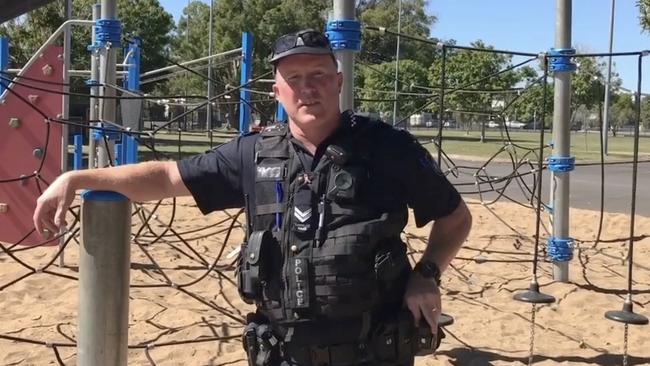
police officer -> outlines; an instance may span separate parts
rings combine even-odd
[[[461,197],[440,171],[428,152],[409,134],[382,123],[338,109],[342,77],[326,36],[318,31],[306,30],[280,37],[274,45],[270,60],[275,74],[274,94],[287,111],[288,123],[268,126],[260,133],[243,136],[210,151],[178,162],[150,162],[104,169],[67,172],[54,181],[38,199],[33,219],[37,230],[56,232],[65,225],[64,217],[77,189],[110,190],[120,192],[134,201],[156,200],[168,197],[192,195],[203,213],[246,205],[248,233],[242,252],[238,273],[239,290],[244,300],[257,304],[257,312],[249,317],[243,340],[251,365],[412,365],[419,341],[425,342],[422,334],[434,335],[427,340],[435,342],[441,306],[439,278],[461,246],[471,228],[471,216]],[[434,220],[427,247],[412,271],[400,235],[407,222],[408,207],[412,208],[418,228]]]

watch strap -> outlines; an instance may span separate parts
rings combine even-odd
[[[439,266],[435,262],[426,260],[422,260],[417,263],[414,268],[414,271],[424,278],[434,279],[439,286],[441,282],[441,272]]]

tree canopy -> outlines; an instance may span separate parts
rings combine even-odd
[[[363,28],[362,51],[357,56],[355,80],[357,104],[361,110],[376,112],[392,112],[394,99],[398,100],[398,115],[404,117],[420,111],[438,114],[438,96],[441,84],[441,50],[435,46],[440,41],[454,46],[455,40],[439,40],[434,37],[437,18],[427,13],[428,2],[424,0],[402,0],[401,33],[428,41],[422,42],[402,37],[400,41],[399,81],[396,86],[399,94],[394,97],[397,36]],[[545,96],[542,90],[539,70],[527,65],[492,76],[513,66],[513,57],[505,54],[447,48],[445,77],[445,109],[460,111],[455,114],[462,121],[486,120],[514,100],[512,107],[505,111],[506,118],[528,121],[540,116],[544,97],[547,102],[546,116],[551,119],[553,88],[551,76]],[[324,29],[331,11],[331,0],[213,0],[213,52],[217,53],[239,48],[243,31],[254,34],[254,76],[262,75],[270,70],[267,59],[274,41],[279,35],[305,28]],[[122,22],[124,39],[135,35],[142,39],[142,72],[170,65],[168,58],[180,62],[208,56],[210,6],[200,1],[189,1],[175,25],[171,15],[162,8],[157,0],[118,0],[118,16]],[[0,25],[0,33],[11,38],[12,67],[23,65],[36,49],[63,21],[63,2],[56,2]],[[598,59],[580,58],[577,72],[572,75],[572,111],[585,110],[592,115],[601,109],[604,89],[603,63]],[[365,25],[397,30],[399,0],[357,0],[357,18]],[[154,94],[205,95],[208,83],[206,77],[182,71],[169,80],[155,83]],[[239,84],[239,62],[213,62],[213,95],[224,92],[227,85],[233,87]],[[77,27],[73,35],[73,66],[78,69],[90,67],[86,45],[90,42],[90,29]],[[90,20],[92,0],[75,0],[72,17]],[[637,0],[641,21],[647,30],[650,0]],[[230,116],[236,116],[238,93],[233,93],[226,107]],[[255,105],[261,113],[272,115],[273,103]],[[469,46],[490,50],[492,46],[478,39]],[[269,84],[254,84],[251,88],[269,92]],[[615,112],[626,117],[623,101]],[[207,75],[205,64],[195,69],[197,73]],[[615,75],[612,85],[615,94],[620,81]],[[485,92],[454,90],[461,87],[480,90]],[[472,112],[485,112],[489,115],[477,115]]]
[[[650,31],[650,0],[637,0],[636,2],[639,10],[639,21],[642,29],[646,31]]]
[[[139,36],[142,41],[142,71],[158,68],[166,64],[163,56],[167,51],[174,24],[172,16],[162,8],[157,0],[117,0],[118,16],[122,23],[124,36]],[[33,11],[22,17],[5,23],[0,26],[0,35],[6,36],[10,39],[12,64],[16,67],[23,65],[37,49],[64,21],[64,13],[63,2],[58,1]],[[73,31],[72,50],[72,57],[73,67],[77,69],[89,68],[90,60],[86,46],[91,43],[90,38],[90,28],[75,27]],[[92,19],[92,6],[97,1],[93,0],[73,0],[72,17],[78,19]]]

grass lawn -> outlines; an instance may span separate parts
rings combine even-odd
[[[480,131],[465,131],[444,129],[443,133],[442,148],[447,155],[455,155],[470,156],[483,159],[487,159],[497,152],[508,141],[505,132],[497,129],[486,129],[485,136],[485,142],[480,141]],[[588,133],[571,131],[571,153],[579,162],[600,161],[600,133]],[[632,160],[634,141],[633,136],[620,136],[614,137],[610,135],[608,141],[609,146],[606,160],[610,161],[621,160]],[[540,131],[510,131],[510,140],[513,144],[528,148],[539,148]],[[411,132],[423,143],[429,141],[438,134],[436,129],[424,129]],[[646,159],[650,157],[650,138],[642,137],[639,143],[639,149],[640,159]],[[429,143],[425,145],[434,156],[438,153],[434,144]],[[552,141],[552,134],[547,130],[544,139],[546,144]],[[547,157],[551,151],[549,147],[544,153]],[[525,153],[526,149],[520,149],[518,153]]]
[[[486,160],[498,152],[507,140],[504,132],[497,129],[486,129],[485,143],[480,141],[480,131],[465,131],[444,129],[442,147],[446,154]],[[156,151],[161,152],[171,159],[176,159],[204,152],[211,148],[207,133],[187,132],[182,132],[181,137],[180,156],[178,144],[178,133],[163,130],[155,134],[155,145]],[[584,162],[597,162],[600,158],[600,138],[598,133],[588,133],[571,131],[571,154],[575,156],[577,161]],[[605,160],[610,161],[632,160],[634,138],[630,136],[609,136],[609,153]],[[510,140],[513,144],[528,148],[539,148],[539,131],[519,131],[510,131]],[[420,129],[411,131],[418,139],[433,155],[437,157],[437,150],[434,144],[430,143],[437,134],[437,129]],[[236,133],[215,132],[213,136],[213,147],[237,137]],[[650,159],[650,138],[642,137],[639,144],[640,159]],[[150,160],[154,158],[152,150],[140,144],[141,161]],[[545,142],[549,143],[552,139],[551,133],[547,131],[545,135]],[[519,156],[526,153],[526,149],[516,149]],[[545,157],[551,153],[550,149],[545,149]],[[502,157],[506,158],[506,154],[496,158]]]
[[[211,148],[210,141],[207,133],[186,132],[182,132],[180,138],[181,140],[179,152],[179,135],[175,132],[159,131],[154,136],[153,145],[158,153],[163,153],[168,157],[174,159],[181,157],[185,157],[205,152]],[[214,132],[213,136],[212,147],[217,146],[231,140],[238,135],[234,134],[220,133]],[[151,149],[140,144],[139,149],[141,161],[154,160],[154,154]],[[150,145],[152,140],[145,138],[146,144]]]

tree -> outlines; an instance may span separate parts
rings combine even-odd
[[[595,58],[580,58],[577,64],[577,70],[572,76],[572,85],[571,108],[573,113],[578,107],[583,106],[588,109],[592,109],[596,105],[603,99],[604,93],[604,87],[603,64],[598,62]]]
[[[633,97],[632,95],[622,93],[613,95],[613,101],[611,109],[611,118],[610,120],[612,132],[615,134],[619,127],[635,123],[635,107]]]
[[[637,6],[639,10],[640,14],[639,17],[640,24],[643,30],[646,31],[650,31],[650,0],[637,0]]]
[[[138,36],[142,41],[142,72],[162,67],[168,65],[166,58],[171,37],[171,33],[174,28],[173,17],[162,8],[158,0],[118,0],[118,14],[123,26],[123,34],[126,36]],[[93,4],[95,0],[82,0]]]
[[[178,63],[208,56],[208,43],[209,37],[205,36],[209,33],[209,5],[198,1],[192,1],[185,7],[176,27],[176,31],[171,42],[171,57]],[[176,95],[202,95],[206,94],[207,86],[207,78],[186,71],[170,78],[169,87],[169,93]],[[206,72],[202,67],[198,72],[207,76]]]
[[[641,123],[645,130],[650,129],[650,97],[646,96],[642,98],[641,105]]]
[[[366,1],[361,0],[358,6],[358,17],[362,24],[377,27],[383,27],[397,32],[399,1],[402,2],[401,33],[425,39],[434,40],[429,37],[432,27],[436,21],[436,17],[426,14],[427,0],[382,0]],[[378,63],[390,61],[395,57],[396,51],[397,38],[392,35],[383,35],[376,31],[367,29],[362,31],[362,50],[359,58],[365,62]],[[430,64],[435,52],[435,45],[402,38],[400,44],[400,58],[413,60],[426,66]]]
[[[547,128],[551,125],[553,110],[553,94],[554,96],[553,84],[549,82],[546,87],[546,93],[543,92],[544,89],[541,81],[531,85],[523,91],[520,98],[516,104],[518,120],[528,122],[532,121],[536,122],[536,126],[539,126],[543,115],[544,115],[544,124]],[[544,110],[544,104],[547,108]]]
[[[363,69],[364,91],[359,94],[362,99],[368,99],[361,102],[361,109],[371,112],[384,112],[393,110],[394,88],[394,78],[395,62],[390,62]],[[413,88],[414,85],[427,85],[427,69],[417,62],[412,60],[400,60],[400,82],[398,85],[398,92],[405,93],[432,93],[424,90]],[[408,95],[398,95],[399,107],[398,116],[403,117],[420,110],[420,108],[430,101],[432,96],[426,96]]]
[[[470,122],[489,119],[483,113],[488,114],[501,111],[497,108],[493,109],[493,102],[503,101],[506,105],[508,101],[505,94],[485,92],[481,93],[474,92],[452,91],[457,88],[475,89],[482,90],[507,89],[512,88],[522,77],[521,73],[511,70],[495,76],[488,77],[511,66],[512,56],[487,52],[468,50],[458,50],[449,48],[447,52],[445,68],[445,88],[449,94],[445,97],[445,109],[449,108],[464,111],[461,115],[462,119]],[[429,69],[429,79],[431,84],[438,87],[442,84],[441,71],[442,57],[435,58]],[[482,49],[494,49],[480,41],[470,43],[472,47]]]
[[[163,9],[157,0],[117,0],[118,16],[122,23],[124,36],[139,36],[142,41],[142,71],[161,67],[166,64],[164,57],[169,41],[170,33],[174,26],[172,16]],[[9,37],[11,46],[12,62],[14,67],[21,67],[40,46],[64,21],[64,9],[62,1],[57,1],[28,13],[24,18],[17,18],[0,26],[0,34]],[[72,64],[75,69],[88,69],[90,65],[90,58],[86,46],[91,43],[89,27],[74,27],[72,39]],[[91,19],[93,5],[96,0],[75,0],[73,4],[73,18],[82,19]]]
[[[251,32],[254,36],[254,76],[259,76],[271,70],[267,59],[276,38],[280,35],[306,28],[311,28],[320,30],[324,29],[326,18],[326,11],[332,5],[330,0],[251,0],[247,1],[239,0],[218,0],[215,7],[215,19],[225,19],[229,21],[218,21],[214,23],[215,52],[221,52],[241,47],[242,32]],[[235,67],[220,70],[214,77],[222,84],[239,85],[239,70]],[[266,116],[272,116],[272,103],[265,105],[254,105]],[[234,117],[236,113],[235,106],[231,106],[229,114]],[[258,85],[250,86],[259,89],[263,87],[270,92],[270,88]],[[233,95],[232,101],[239,97]],[[233,119],[230,124],[235,124]]]
[[[576,112],[582,107],[590,113],[598,115],[598,126],[602,126],[603,116],[603,106],[604,100],[606,71],[604,62],[595,58],[579,58],[577,64],[577,70],[572,76],[571,115],[571,121],[574,122],[576,116]],[[615,94],[621,85],[621,81],[616,72],[613,70],[610,82],[610,95]],[[585,123],[588,121],[577,121]]]

